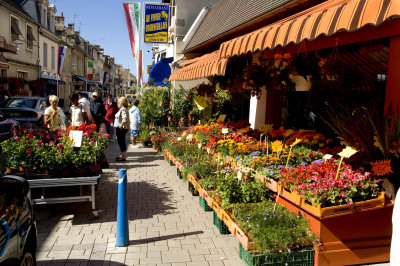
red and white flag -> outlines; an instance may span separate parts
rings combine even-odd
[[[139,54],[140,54],[139,50],[140,44],[140,13],[141,15],[140,8],[140,3],[123,3],[124,11],[126,19],[131,45],[133,56],[136,60],[136,63],[137,77],[139,77],[140,70],[139,70],[141,62]]]

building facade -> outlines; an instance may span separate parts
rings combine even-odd
[[[40,25],[32,18],[20,7],[10,0],[6,1],[0,1],[0,36],[4,38],[5,42],[9,45],[16,47],[16,53],[3,53],[3,59],[8,66],[8,68],[1,69],[1,76],[9,79],[7,82],[3,83],[4,88],[8,89],[10,94],[33,95],[39,93],[31,90],[29,84],[21,82],[24,81],[35,81],[39,79],[39,73],[40,69],[39,60],[39,31]]]

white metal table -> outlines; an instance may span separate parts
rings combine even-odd
[[[82,186],[80,189],[80,196],[66,197],[45,198],[43,194],[41,198],[31,199],[32,205],[53,204],[62,203],[83,202],[90,201],[92,204],[92,212],[94,216],[99,216],[95,210],[95,185],[99,183],[100,174],[95,176],[81,177],[50,178],[39,179],[28,179],[31,188],[40,188],[59,187],[74,186],[91,185],[91,195],[82,195]]]

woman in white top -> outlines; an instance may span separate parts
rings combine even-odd
[[[128,109],[128,100],[124,97],[120,97],[118,100],[118,104],[120,108],[120,109],[115,116],[116,121],[118,121],[118,126],[116,129],[116,134],[118,143],[120,147],[121,153],[120,157],[116,157],[116,161],[126,161],[125,157],[127,148],[126,145],[126,135],[130,126],[130,122]]]
[[[62,119],[61,108],[58,107],[58,97],[55,95],[51,95],[49,98],[50,106],[45,110],[44,117],[44,124],[48,125],[49,128],[61,128],[62,124]]]
[[[79,96],[77,93],[73,93],[71,96],[71,102],[72,104],[70,110],[71,117],[70,118],[70,125],[73,126],[80,126],[83,122],[87,120],[87,113],[83,111],[83,107],[79,103]]]

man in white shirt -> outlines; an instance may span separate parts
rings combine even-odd
[[[79,99],[78,103],[82,105],[83,107],[83,108],[82,112],[87,114],[87,119],[88,119],[87,123],[90,124],[91,124],[93,120],[92,117],[90,109],[90,101],[86,98],[79,92],[78,91]]]

